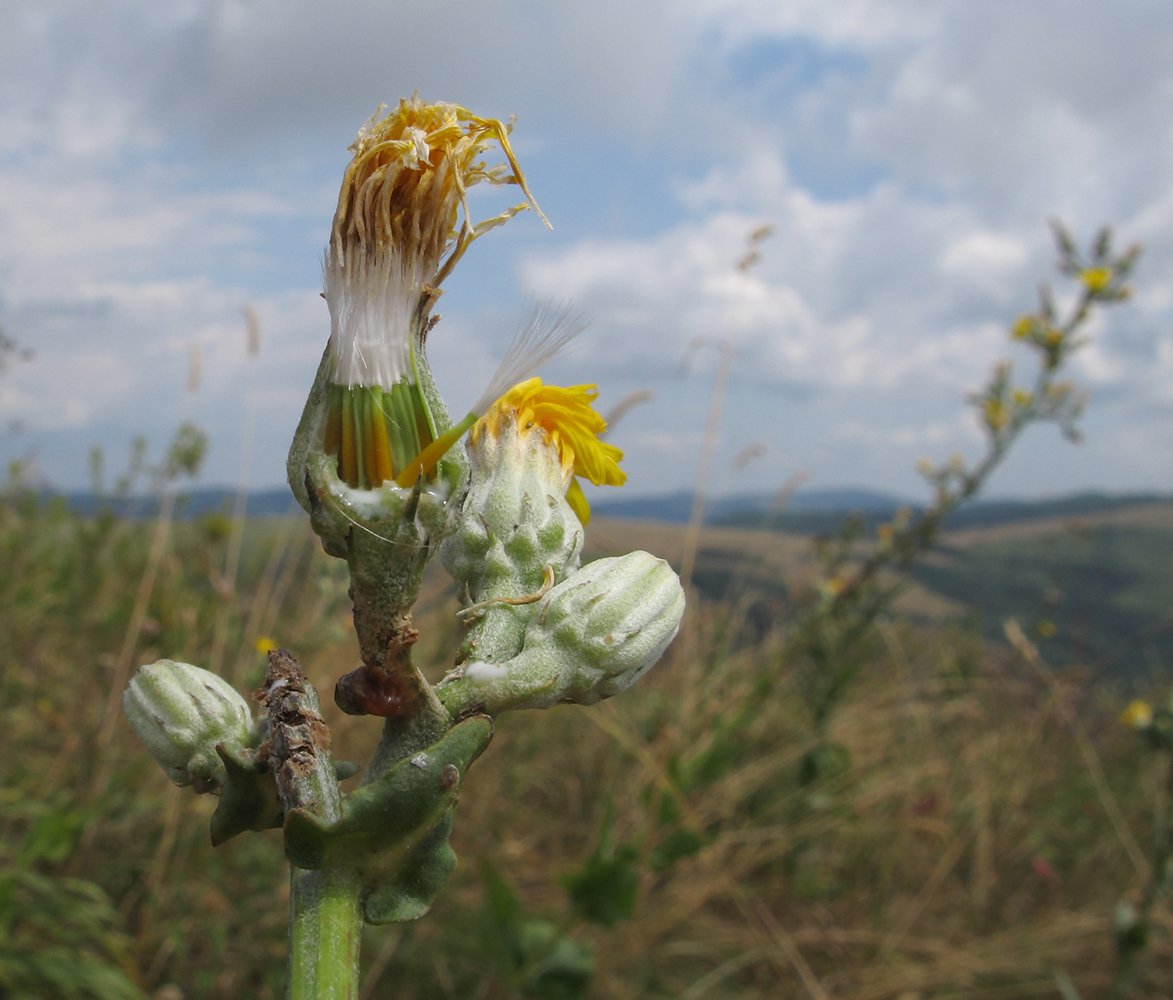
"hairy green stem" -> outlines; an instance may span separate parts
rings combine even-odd
[[[369,762],[361,784],[366,785],[376,780],[399,762],[437,742],[450,728],[452,720],[448,712],[440,702],[434,691],[421,676],[420,680],[423,687],[417,711],[412,716],[386,718],[380,740]]]
[[[360,945],[363,922],[359,897],[361,881],[354,872],[330,868],[314,871],[291,867],[291,882],[288,1000],[354,1000],[358,994]]]

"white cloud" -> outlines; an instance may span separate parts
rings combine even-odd
[[[458,398],[478,391],[509,328],[510,275],[539,298],[574,299],[595,318],[576,356],[553,375],[598,378],[615,395],[649,383],[671,390],[630,418],[631,454],[651,463],[647,485],[690,482],[691,442],[705,402],[669,380],[692,338],[737,335],[738,357],[723,438],[733,450],[766,434],[769,455],[745,472],[746,486],[776,478],[800,458],[836,482],[877,475],[915,445],[967,446],[960,399],[1004,351],[1004,325],[1034,302],[1033,284],[1051,268],[1044,218],[1057,211],[1085,238],[1104,219],[1147,243],[1134,305],[1112,313],[1076,371],[1100,389],[1098,472],[1122,482],[1152,479],[1153,457],[1110,442],[1172,436],[1173,134],[1167,115],[1173,80],[1165,43],[1173,28],[1173,9],[1161,0],[1111,6],[1085,0],[974,4],[956,0],[706,0],[540,5],[527,0],[321,4],[307,0],[184,0],[178,3],[13,0],[0,41],[0,325],[39,355],[4,384],[1,406],[33,428],[80,428],[102,439],[122,435],[136,414],[174,413],[190,346],[201,345],[208,377],[191,409],[213,432],[214,473],[234,479],[235,418],[249,380],[266,399],[265,479],[279,475],[280,437],[292,423],[326,330],[316,263],[347,141],[375,103],[413,91],[523,118],[514,139],[571,217],[593,227],[579,240],[572,225],[540,243],[515,224],[465,274],[500,293],[484,310],[455,290],[435,355],[442,383]],[[267,337],[261,360],[251,367],[244,354],[238,306],[255,302]],[[733,271],[749,230],[767,220],[777,229],[749,277]],[[887,435],[874,461],[837,429],[856,426]],[[614,199],[614,213],[573,204],[588,179]],[[50,372],[68,405],[44,403]],[[608,228],[609,217],[635,219],[631,233]]]
[[[18,420],[36,430],[78,429],[85,426],[101,411],[131,388],[134,380],[114,351],[63,352],[57,350],[42,353],[37,357],[38,364],[18,365],[0,393],[0,417],[6,420]],[[87,391],[83,393],[63,391],[63,386],[86,385]]]

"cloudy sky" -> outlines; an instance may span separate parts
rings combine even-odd
[[[258,488],[281,483],[286,449],[328,331],[320,264],[349,141],[376,104],[412,94],[460,103],[487,117],[518,116],[513,145],[554,231],[527,213],[478,242],[449,281],[430,355],[452,409],[462,412],[481,391],[529,299],[572,301],[592,320],[574,352],[546,373],[552,383],[598,382],[603,410],[639,388],[657,393],[615,428],[634,494],[691,486],[719,353],[706,346],[681,374],[681,360],[696,337],[733,339],[736,351],[713,485],[716,493],[774,489],[800,471],[816,486],[860,485],[920,496],[916,459],[977,452],[982,442],[963,401],[1008,348],[1004,331],[1053,269],[1047,217],[1060,215],[1082,241],[1110,221],[1123,242],[1145,243],[1133,302],[1102,317],[1073,374],[1092,391],[1083,446],[1068,446],[1053,428],[1038,428],[992,483],[995,495],[1048,495],[1085,488],[1173,489],[1173,6],[1164,0],[567,0],[563,3],[364,0],[0,0],[0,329],[36,354],[0,380],[0,459],[30,458],[51,485],[84,487],[89,448],[99,443],[116,472],[134,435],[146,433],[156,454],[183,418],[204,426],[212,442],[204,483],[236,483],[250,409],[256,433],[249,479]],[[749,231],[766,222],[776,229],[749,277],[735,271]],[[242,304],[254,306],[263,337],[259,357],[247,354]],[[495,214],[510,196],[477,189],[473,213]],[[186,392],[193,347],[203,359],[198,392]],[[734,475],[733,456],[757,444],[762,455]]]

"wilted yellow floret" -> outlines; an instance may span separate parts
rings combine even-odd
[[[1153,711],[1150,705],[1141,700],[1133,700],[1121,715],[1121,722],[1130,728],[1140,730],[1146,729],[1152,725],[1153,719]]]
[[[541,426],[557,449],[567,487],[567,500],[582,524],[588,524],[590,516],[589,505],[575,477],[583,476],[596,485],[623,485],[627,475],[617,466],[623,455],[622,450],[598,439],[606,429],[606,421],[591,407],[598,394],[596,386],[587,384],[568,387],[544,386],[540,377],[534,377],[516,385],[501,397],[473,428],[470,435],[473,445],[484,433],[495,433],[502,414],[507,411],[516,411],[519,431]]]
[[[350,150],[354,155],[344,174],[330,240],[330,253],[363,250],[371,254],[390,247],[403,256],[408,272],[416,262],[425,266],[421,278],[438,285],[474,238],[530,206],[545,220],[532,197],[507,139],[510,128],[499,120],[480,118],[462,107],[442,102],[427,104],[416,95],[379,121],[380,110],[361,128]],[[474,226],[468,221],[465,191],[479,182],[519,185],[528,200]],[[495,139],[509,163],[488,167],[479,158]],[[451,247],[452,253],[438,272],[426,273],[437,267],[444,252]],[[457,233],[458,207],[465,208],[465,219]]]
[[[266,654],[278,648],[275,640],[268,636],[262,636],[257,638],[254,644],[254,648],[257,653]]]
[[[367,489],[408,474],[406,470],[437,437],[437,427],[419,384],[418,372],[431,309],[440,294],[440,286],[474,239],[530,206],[541,215],[508,143],[509,126],[497,120],[482,118],[455,104],[422,102],[416,94],[387,115],[382,106],[360,130],[350,150],[354,156],[345,171],[324,263],[325,297],[331,313],[331,386],[323,434],[324,451],[338,458],[338,476],[352,487]],[[481,182],[520,186],[527,200],[475,225],[469,218],[466,189]],[[507,162],[488,167],[481,157],[493,142],[498,143]]]

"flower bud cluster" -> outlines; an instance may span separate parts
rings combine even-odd
[[[677,576],[667,563],[641,550],[622,556],[599,559],[578,570],[539,601],[524,632],[521,652],[504,662],[473,661],[443,682],[437,692],[450,713],[458,715],[478,707],[490,714],[524,708],[546,708],[563,701],[588,705],[627,690],[656,662],[677,633],[684,608],[684,593]]]
[[[574,458],[556,443],[554,434],[535,420],[519,421],[520,407],[497,406],[475,427],[468,446],[472,480],[463,508],[461,526],[441,547],[443,563],[465,588],[471,625],[459,666],[437,688],[438,697],[454,718],[477,708],[492,715],[505,710],[548,707],[561,701],[589,704],[626,690],[656,662],[679,628],[685,598],[678,578],[667,563],[644,552],[599,560],[579,569],[582,527],[564,494],[574,471]]]

